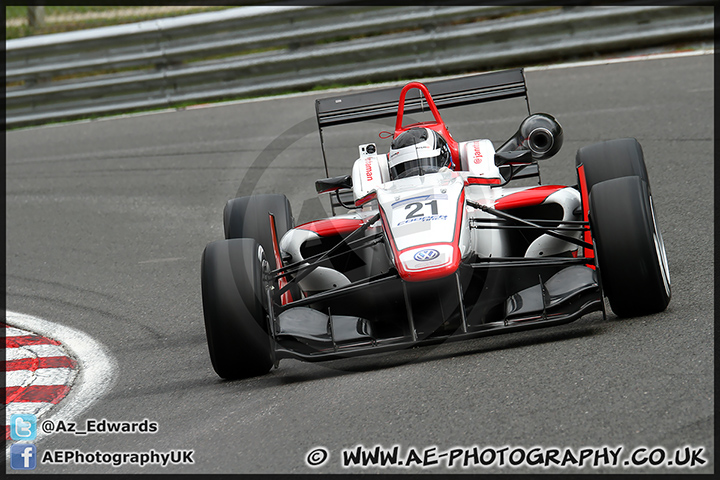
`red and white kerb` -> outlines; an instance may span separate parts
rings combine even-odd
[[[2,363],[6,382],[5,392],[6,440],[10,439],[9,425],[11,416],[15,414],[33,414],[39,417],[61,401],[69,392],[78,368],[77,361],[70,357],[61,344],[56,340],[35,334],[3,323],[5,330],[5,359]]]

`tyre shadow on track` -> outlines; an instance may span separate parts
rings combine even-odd
[[[347,375],[380,371],[413,364],[429,364],[436,361],[479,355],[569,341],[601,335],[606,332],[629,322],[645,320],[649,317],[641,317],[622,319],[609,312],[606,319],[598,312],[577,321],[565,325],[497,335],[459,342],[448,342],[393,352],[389,352],[329,361],[312,364],[295,360],[282,360],[279,369],[273,369],[266,375],[239,380],[224,380],[216,376],[211,368],[203,370],[203,378],[188,381],[164,382],[146,387],[135,388],[133,392],[121,394],[122,397],[135,397],[165,392],[169,389],[178,391],[205,390],[210,387],[216,392],[225,391],[234,395],[240,390],[247,391],[257,391],[280,386],[298,384],[340,377]]]
[[[488,337],[473,340],[418,347],[403,351],[385,353],[363,357],[356,357],[317,363],[323,369],[315,369],[311,372],[296,373],[298,369],[292,367],[304,364],[299,362],[282,372],[282,362],[280,369],[270,373],[268,377],[259,377],[260,383],[267,378],[268,386],[293,384],[342,376],[347,374],[371,372],[413,364],[427,363],[446,359],[485,354],[491,352],[535,346],[548,343],[562,342],[597,335],[604,330],[602,324],[612,322],[609,316],[607,321],[602,320],[586,325],[570,325],[554,327],[550,329],[542,329]]]
[[[213,375],[199,379],[177,382],[164,382],[150,386],[135,388],[132,393],[128,392],[118,395],[122,397],[138,397],[173,390],[188,392],[196,389],[203,390],[210,388],[217,393],[224,392],[234,395],[240,391],[256,391],[283,386],[298,384],[390,369],[415,364],[429,364],[436,361],[486,354],[495,352],[569,341],[599,335],[619,319],[610,314],[606,321],[598,314],[577,322],[544,329],[540,329],[497,335],[471,340],[418,347],[407,350],[383,353],[315,363],[315,364],[292,360],[281,361],[279,369],[273,369],[266,375],[239,380],[225,380]]]

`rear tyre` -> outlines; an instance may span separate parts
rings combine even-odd
[[[223,214],[225,235],[226,239],[239,238],[253,238],[261,245],[266,255],[266,259],[272,271],[278,267],[273,253],[274,249],[269,214],[273,213],[278,243],[285,233],[295,226],[290,203],[286,196],[281,194],[262,194],[235,198],[228,201],[225,207]],[[289,290],[290,296],[294,301],[302,298],[301,289],[296,285],[292,285]],[[275,300],[279,302],[280,296],[275,292]]]
[[[279,194],[264,194],[234,198],[228,201],[225,207],[223,215],[225,235],[225,239],[240,238],[253,238],[263,247],[271,269],[277,268],[273,254],[272,234],[269,221],[269,212],[274,215],[278,243],[286,232],[294,227],[291,206],[285,195]]]
[[[594,186],[589,199],[589,218],[603,289],[615,314],[621,317],[647,315],[665,310],[671,298],[670,275],[663,240],[657,225],[652,199],[647,183],[637,176],[628,176],[600,182]]]
[[[232,239],[215,241],[207,245],[202,255],[201,277],[203,309],[208,345],[213,368],[220,377],[227,379],[245,378],[265,374],[272,366],[270,339],[267,330],[266,307],[262,277],[262,264],[265,260],[263,250],[254,239]]]
[[[576,156],[576,168],[584,165],[584,173],[588,193],[592,190],[593,186],[607,180],[629,176],[638,176],[649,185],[649,181],[641,146],[635,138],[624,138],[605,141],[586,146],[578,150]]]

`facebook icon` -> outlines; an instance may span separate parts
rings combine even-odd
[[[11,468],[15,470],[32,470],[36,468],[36,447],[32,444],[18,443],[11,446]]]

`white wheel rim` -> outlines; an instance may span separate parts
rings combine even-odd
[[[662,236],[657,226],[654,209],[651,195],[649,198],[650,202],[651,215],[653,224],[653,239],[655,247],[657,260],[660,268],[666,295],[670,297],[670,276],[666,253]]]

